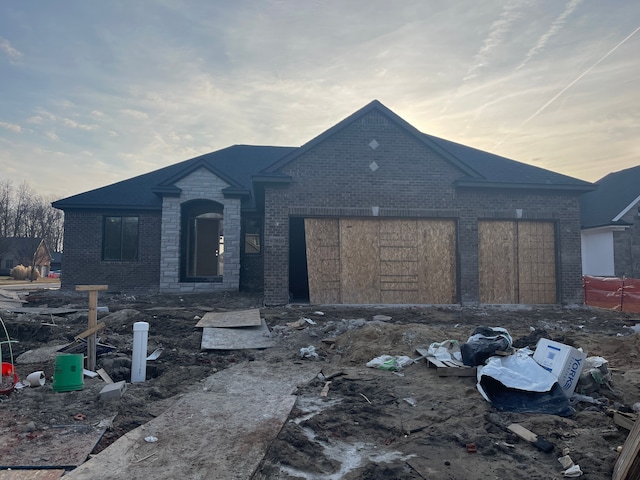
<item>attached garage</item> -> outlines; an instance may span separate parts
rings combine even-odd
[[[453,220],[349,218],[308,218],[304,220],[310,303],[361,304],[449,304],[457,302],[456,274],[456,224]]]
[[[486,304],[557,304],[556,277],[556,237],[554,222],[518,221],[478,221],[478,250],[480,302]]]

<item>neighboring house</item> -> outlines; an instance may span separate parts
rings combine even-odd
[[[582,246],[582,257],[583,273],[589,275],[640,278],[640,166],[638,166],[609,174],[597,182],[597,189],[584,195],[581,200]]]
[[[243,289],[262,290],[266,304],[285,304],[293,299],[315,303],[372,304],[582,303],[579,195],[594,188],[592,184],[421,133],[379,102],[374,101],[299,148],[237,145],[52,203],[66,213],[62,289],[81,284],[107,284],[111,290],[149,289],[165,293],[206,292]]]
[[[0,237],[0,276],[9,276],[11,269],[19,265],[27,267],[34,265],[36,269],[45,278],[48,274],[50,269],[51,255],[45,241],[39,238],[15,237]]]
[[[60,271],[62,267],[62,252],[51,252],[51,266],[50,264],[51,271]]]

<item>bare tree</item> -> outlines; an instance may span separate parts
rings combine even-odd
[[[14,237],[29,236],[26,234],[27,226],[26,221],[31,202],[31,199],[29,195],[29,185],[25,182],[18,189],[14,197],[13,212],[10,224],[10,236]]]
[[[51,206],[52,198],[46,199],[36,193],[34,189],[26,182],[15,190],[10,180],[0,181],[0,238],[11,237],[43,238],[51,251],[61,251],[63,238],[63,212]],[[0,257],[4,254],[0,250]]]
[[[0,183],[0,237],[6,237],[10,235],[8,233],[9,229],[9,221],[11,217],[12,196],[13,196],[12,186],[11,181],[7,180]]]

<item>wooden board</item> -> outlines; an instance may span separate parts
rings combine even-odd
[[[255,326],[231,328],[225,328],[205,327],[203,331],[201,345],[202,350],[212,349],[227,350],[252,349],[258,349],[272,347],[275,343],[271,337],[270,332],[264,320],[260,326]]]
[[[56,480],[62,477],[65,472],[65,469],[58,469],[36,470],[28,469],[30,470],[6,470],[0,471],[0,480]]]
[[[380,302],[386,304],[403,304],[419,302],[420,295],[418,279],[418,263],[417,224],[416,220],[389,220],[379,221],[380,269]]]
[[[633,426],[624,444],[616,462],[613,473],[612,480],[635,480],[640,478],[640,421],[636,421]]]
[[[556,285],[555,228],[553,222],[509,221],[480,221],[478,225],[479,249],[479,276],[480,302],[487,304],[553,304],[557,302]]]
[[[305,223],[306,250],[307,258],[310,302],[314,304],[335,304],[340,303],[340,251],[339,220],[330,218],[326,219],[306,218]]]
[[[427,363],[427,367],[436,369],[437,374],[440,376],[456,376],[473,377],[477,376],[477,367],[470,367],[456,361],[444,361],[436,359],[435,357],[427,356],[425,358]]]
[[[509,221],[478,221],[478,255],[480,302],[486,304],[513,304],[518,303],[517,278],[517,264],[516,241],[515,222]]]
[[[310,299],[311,303],[396,304],[445,304],[456,303],[456,229],[454,220],[400,219],[305,219],[305,229]]]
[[[127,433],[79,467],[65,475],[64,480],[92,480],[99,479],[120,480],[143,479],[250,479],[287,419],[297,398],[292,394],[299,385],[305,385],[316,377],[321,368],[314,362],[301,363],[292,368],[289,362],[254,362],[238,363],[211,376],[192,389],[188,389],[165,411],[147,423]],[[143,441],[146,436],[157,436],[158,442],[150,443]]]
[[[553,223],[547,222],[518,222],[518,239],[519,285],[519,303],[532,304],[553,304],[557,302],[556,293],[555,231]]]
[[[454,220],[418,220],[418,266],[421,303],[438,304],[452,304],[457,302],[456,271],[456,226]]]
[[[208,312],[199,320],[195,327],[213,327],[224,328],[239,327],[260,326],[262,322],[259,309],[251,309],[247,310],[242,310],[226,312]]]
[[[373,219],[341,219],[339,223],[340,227],[340,264],[341,272],[340,281],[341,303],[348,304],[377,304],[381,302],[380,293],[380,271],[379,220]]]
[[[615,411],[613,414],[613,419],[615,424],[624,428],[630,431],[633,429],[636,419],[636,414],[631,414]]]
[[[47,431],[37,430],[26,436],[21,425],[25,418],[13,418],[11,413],[5,411],[0,420],[0,459],[3,467],[54,467],[58,468],[67,467],[74,467],[82,464],[87,458],[107,428],[94,426],[101,419],[93,419],[89,422],[79,422],[73,425],[50,426]]]

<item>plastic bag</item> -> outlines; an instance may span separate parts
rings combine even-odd
[[[542,413],[563,416],[570,416],[575,412],[557,381],[556,377],[542,367],[528,355],[529,351],[518,351],[513,355],[502,357],[495,356],[489,359],[486,365],[478,367],[477,380],[477,388],[483,397],[501,411],[519,412]]]
[[[428,352],[428,356],[431,356],[441,361],[446,361],[453,360],[462,361],[459,342],[456,340],[447,340],[442,342],[429,344]]]
[[[506,329],[499,327],[486,327],[482,326],[476,328],[466,343],[459,345],[463,363],[468,366],[474,366],[483,365],[488,358],[494,355],[496,351],[508,351],[512,346],[512,339]]]
[[[385,370],[394,371],[401,370],[405,366],[411,364],[414,360],[407,356],[399,356],[383,355],[373,359],[366,364],[367,367],[375,368]]]

